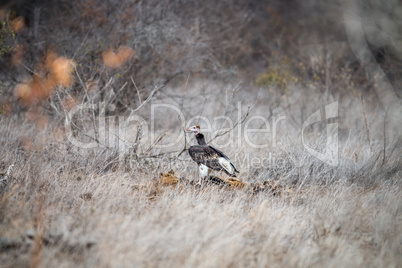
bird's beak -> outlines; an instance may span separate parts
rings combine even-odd
[[[187,132],[191,132],[190,128],[189,126],[186,130]]]

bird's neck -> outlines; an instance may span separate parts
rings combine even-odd
[[[205,141],[204,136],[202,133],[198,133],[197,135],[196,133],[196,138],[199,145],[207,145]]]

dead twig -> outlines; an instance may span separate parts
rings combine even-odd
[[[177,156],[178,157],[184,152],[187,150],[187,141],[186,134],[185,130],[183,130],[184,134],[184,146],[182,150],[181,151]]]
[[[146,152],[148,153],[150,151],[167,135],[166,131],[165,133],[161,134],[155,142],[148,148]]]
[[[223,132],[218,133],[208,142],[211,142],[215,140],[217,138],[227,134],[234,130],[237,126],[242,124],[248,117],[256,105],[259,99],[259,96],[261,89],[260,89],[254,102],[253,105],[248,107],[246,114],[237,121],[233,126],[233,127]]]
[[[157,154],[153,155],[148,155],[141,157],[144,158],[161,158],[159,157],[163,156],[179,152],[178,150],[173,150],[175,151],[171,151]],[[172,158],[173,160],[177,158],[177,156],[176,156]]]
[[[125,87],[127,84],[127,82],[124,83],[124,84],[119,90],[113,97],[112,99],[108,101],[107,105],[104,106],[107,107],[112,103]]]
[[[218,133],[208,142],[211,142],[215,140],[217,138],[227,134],[234,130],[237,126],[241,124],[247,119],[251,112],[253,108],[249,106],[247,111],[245,115],[234,124],[233,127],[223,132]]]
[[[386,121],[387,117],[388,109],[387,109],[385,114],[383,128],[383,158],[382,165],[384,165],[386,161]]]
[[[364,121],[366,129],[368,142],[370,147],[370,151],[371,153],[373,152],[371,142],[370,136],[370,132],[367,119],[366,114],[365,107],[365,103],[363,97],[364,96],[361,96],[361,100],[363,113],[364,117]]]
[[[139,101],[139,103],[142,103],[141,96],[140,98],[140,93],[133,78],[132,77],[131,75],[130,77],[132,82],[136,90]]]

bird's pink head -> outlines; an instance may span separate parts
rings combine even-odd
[[[196,134],[200,133],[200,127],[199,125],[195,125],[195,126],[188,127],[187,130],[188,132],[192,132]]]

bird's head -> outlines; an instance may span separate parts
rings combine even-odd
[[[196,134],[198,134],[200,131],[200,127],[199,125],[195,125],[195,126],[188,127],[186,130],[188,131],[186,132],[192,132]]]

